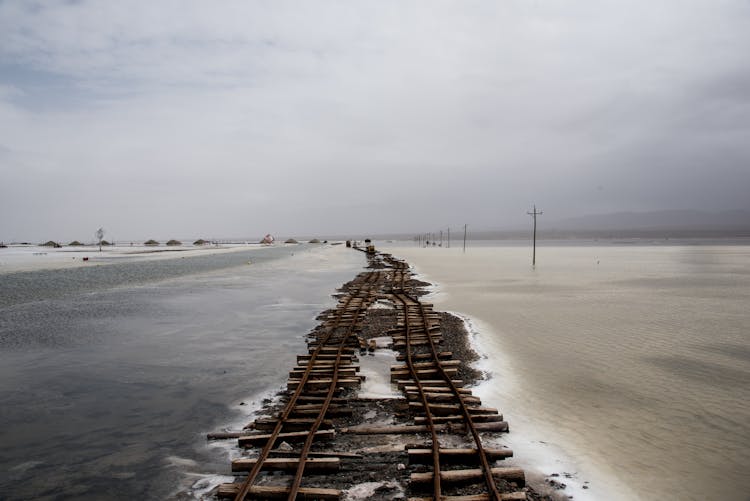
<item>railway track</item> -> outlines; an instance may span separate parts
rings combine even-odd
[[[414,497],[409,501],[443,500],[447,501],[522,500],[527,498],[525,492],[501,493],[494,476],[509,478],[522,485],[525,481],[523,471],[517,468],[492,467],[491,463],[506,453],[502,450],[489,450],[484,447],[479,428],[495,431],[507,431],[507,426],[496,409],[481,408],[481,400],[471,395],[469,390],[462,389],[463,381],[455,379],[456,367],[460,362],[452,359],[452,355],[439,350],[438,346],[442,341],[439,316],[432,311],[432,305],[422,303],[417,297],[406,293],[407,264],[386,255],[385,259],[397,273],[389,294],[398,311],[398,327],[393,333],[394,345],[400,348],[400,358],[406,365],[392,367],[392,380],[402,387],[414,413],[430,432],[431,448],[407,449],[410,461],[424,461],[429,457],[433,471],[425,473],[413,473],[410,478],[412,486],[431,484],[431,495],[427,497]],[[442,448],[440,442],[438,424],[450,423],[461,429],[461,433],[471,435],[471,443],[466,447]],[[473,494],[447,495],[455,483],[473,481],[481,478],[484,486],[476,486]],[[455,469],[456,462],[477,463],[479,468]],[[475,419],[491,426],[477,426]],[[443,469],[443,465],[451,465],[451,469]]]
[[[348,451],[312,452],[313,444],[322,441],[334,442],[337,432],[363,435],[412,434],[417,438],[427,437],[423,443],[406,447],[403,453],[408,459],[410,501],[471,501],[527,499],[526,492],[516,490],[524,486],[524,472],[520,468],[495,466],[496,462],[513,455],[506,448],[488,448],[483,445],[482,434],[504,432],[509,428],[496,409],[485,408],[456,375],[461,362],[440,347],[443,342],[440,317],[430,305],[420,301],[407,264],[387,254],[368,254],[371,270],[360,274],[345,287],[334,310],[325,316],[321,325],[310,336],[307,353],[297,357],[297,365],[290,371],[285,405],[274,417],[258,419],[239,432],[209,434],[210,439],[237,439],[239,447],[255,452],[251,456],[232,460],[232,472],[247,474],[236,482],[218,486],[218,497],[236,499],[342,499],[342,490],[304,484],[305,475],[336,474],[342,462],[355,455]],[[349,416],[362,378],[359,374],[358,354],[367,352],[368,346],[360,335],[369,309],[376,301],[390,303],[396,314],[395,326],[388,333],[393,339],[392,348],[398,352],[397,363],[390,368],[391,382],[402,390],[411,423],[395,425],[334,427],[337,416]],[[269,475],[273,471],[281,471],[289,475]],[[394,457],[394,461],[405,462],[403,457]]]

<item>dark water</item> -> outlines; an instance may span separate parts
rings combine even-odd
[[[316,323],[317,313],[333,304],[330,296],[341,283],[351,279],[363,266],[362,254],[331,247],[295,247],[293,256],[289,247],[157,261],[121,263],[106,266],[0,275],[0,499],[165,499],[190,482],[185,469],[211,473],[228,473],[228,463],[219,451],[205,446],[204,433],[238,420],[261,394],[281,385],[296,353],[304,349],[304,336]],[[243,399],[250,405],[238,406]]]

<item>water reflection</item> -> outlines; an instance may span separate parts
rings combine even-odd
[[[0,439],[4,447],[0,460],[0,490],[7,499],[105,498],[110,499],[165,499],[184,481],[185,465],[198,464],[208,472],[226,472],[228,463],[220,452],[204,446],[203,433],[240,418],[249,406],[232,405],[280,386],[296,352],[304,347],[304,336],[315,324],[316,314],[332,304],[331,292],[362,268],[362,254],[329,248],[296,248],[294,257],[283,248],[252,252],[253,266],[247,266],[248,252],[181,259],[117,264],[99,267],[3,275],[0,316]]]

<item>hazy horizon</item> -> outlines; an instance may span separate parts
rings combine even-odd
[[[707,212],[750,209],[746,194],[750,183],[750,29],[750,4],[742,1],[569,2],[345,2],[158,2],[99,3],[57,1],[40,3],[0,2],[0,240],[91,239],[99,226],[115,239],[279,234],[296,235],[411,233],[470,224],[474,228],[523,228],[534,203],[545,212],[544,221],[629,211],[693,210]]]
[[[581,239],[655,238],[698,239],[717,239],[750,238],[750,211],[737,210],[713,213],[689,211],[634,212],[587,215],[575,218],[548,221],[539,216],[538,240]],[[454,245],[463,238],[463,225],[451,227],[447,226],[434,226],[408,232],[368,232],[364,231],[319,233],[301,232],[290,234],[271,233],[279,245],[291,237],[305,244],[309,239],[330,240],[363,239],[368,238],[379,239],[411,240],[418,235],[439,241],[441,230],[446,243],[450,236]],[[188,235],[158,234],[119,237],[107,232],[103,239],[119,246],[138,245],[153,238],[164,248],[168,240],[176,239],[183,245],[190,245],[198,239],[223,243],[259,243],[267,232],[262,234]],[[468,224],[467,240],[524,240],[530,238],[532,229],[532,220],[523,219],[524,225],[497,227],[478,227]],[[5,243],[21,243],[40,244],[51,240],[64,245],[76,240],[86,245],[96,245],[96,240],[93,236],[88,238],[72,238],[68,236],[53,238],[0,240]]]
[[[742,210],[710,212],[672,210],[651,212],[624,212],[604,214],[592,214],[566,219],[543,219],[543,213],[539,216],[538,229],[538,239],[597,238],[741,238],[750,237],[750,211]],[[301,239],[301,243],[313,238],[338,240],[371,238],[408,240],[417,235],[427,235],[438,240],[441,231],[446,242],[452,230],[453,242],[463,237],[463,226],[434,226],[398,232],[369,232],[365,231],[314,233],[304,231],[291,234],[280,234],[270,230],[278,244],[289,238]],[[210,241],[241,243],[258,243],[268,232],[257,234],[197,234],[192,235],[156,234],[118,237],[110,231],[105,231],[104,240],[120,245],[139,244],[154,238],[163,247],[169,239],[175,239],[184,244],[189,244],[198,239]],[[531,233],[532,222],[530,217],[525,217],[520,224],[504,226],[484,227],[467,224],[470,229],[467,234],[469,239],[476,240],[511,239],[524,239]],[[87,245],[95,245],[95,236],[76,238],[57,234],[55,238],[47,237],[32,239],[0,239],[3,243],[42,243],[51,240],[64,245],[75,240]]]

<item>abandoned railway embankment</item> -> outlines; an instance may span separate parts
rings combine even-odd
[[[320,315],[321,323],[308,335],[307,352],[297,355],[297,363],[290,371],[286,390],[253,421],[240,430],[208,434],[208,440],[235,440],[240,452],[230,465],[236,481],[218,486],[213,495],[228,499],[303,499],[342,500],[346,498],[464,501],[544,499],[525,485],[526,475],[522,468],[505,465],[514,453],[502,444],[502,437],[510,428],[498,409],[485,405],[469,388],[480,375],[468,365],[476,355],[469,348],[462,322],[451,315],[434,311],[432,305],[421,301],[426,284],[414,279],[406,263],[387,254],[367,252],[368,269],[340,288],[337,307]],[[361,391],[364,378],[359,361],[386,349],[394,361],[383,368],[397,398],[372,397]]]

